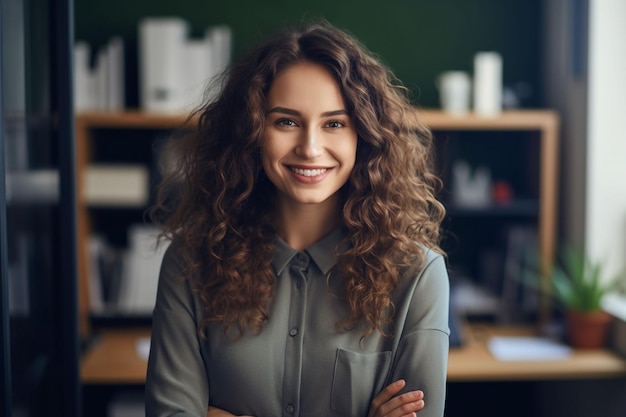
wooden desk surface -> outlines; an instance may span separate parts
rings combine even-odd
[[[459,348],[451,348],[449,353],[448,370],[448,381],[499,381],[560,379],[626,377],[626,360],[605,349],[595,349],[591,350],[575,349],[572,356],[566,360],[543,361],[502,361],[495,359],[489,351],[486,342],[493,336],[533,336],[533,330],[529,327],[496,327],[489,325],[478,325],[474,324],[465,329],[466,344]]]
[[[84,384],[143,384],[145,381],[147,365],[147,359],[140,356],[137,349],[138,342],[150,336],[150,329],[114,329],[101,331],[96,339],[83,356],[81,366],[81,379]]]
[[[607,350],[575,350],[573,356],[567,360],[553,361],[533,361],[505,362],[496,360],[487,349],[486,342],[492,335],[511,336],[532,335],[531,328],[515,327],[498,328],[491,326],[473,325],[466,330],[467,344],[460,348],[452,348],[449,353],[448,382],[471,381],[502,381],[589,378],[626,377],[626,361]],[[83,357],[81,367],[81,379],[84,384],[143,384],[145,380],[147,361],[137,353],[137,344],[139,340],[149,337],[150,329],[115,329],[101,332],[98,338]]]

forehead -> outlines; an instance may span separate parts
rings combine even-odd
[[[339,84],[329,70],[318,64],[306,61],[302,61],[289,66],[278,74],[272,83],[267,97],[268,105],[273,106],[280,105],[280,106],[303,110],[307,108],[313,109],[317,107],[332,107],[323,109],[323,111],[344,109],[345,105],[342,92]]]

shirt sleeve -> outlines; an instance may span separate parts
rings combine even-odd
[[[180,278],[181,264],[174,245],[170,245],[164,257],[160,272],[156,302],[152,322],[151,346],[148,364],[145,393],[146,417],[184,416],[205,417],[207,412],[209,391],[205,365],[202,354],[194,305],[194,301],[189,282]]]
[[[446,267],[442,255],[431,255],[426,266],[418,277],[414,290],[407,308],[407,314],[405,323],[394,362],[390,382],[400,379],[405,379],[406,383],[405,392],[419,389],[424,392],[425,408],[418,413],[419,417],[442,417],[444,413],[446,390],[446,379],[449,344],[448,310],[449,298],[449,281]]]

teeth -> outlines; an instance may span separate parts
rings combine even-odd
[[[327,169],[303,169],[295,168],[291,167],[291,170],[296,173],[303,176],[310,177],[321,175],[327,171]]]

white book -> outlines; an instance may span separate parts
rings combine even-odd
[[[121,37],[113,37],[107,45],[107,62],[108,66],[107,77],[107,109],[115,111],[123,110],[125,106],[124,58],[124,44]]]
[[[143,206],[148,203],[149,193],[149,171],[147,167],[143,165],[91,165],[86,168],[84,183],[84,194],[87,205],[123,206]]]
[[[210,77],[210,52],[207,48],[204,40],[187,40],[184,48],[183,83],[183,89],[185,106],[184,111],[192,110],[202,104],[206,85]]]
[[[142,109],[147,111],[170,112],[181,112],[184,107],[184,96],[183,91],[185,43],[189,29],[187,22],[179,18],[172,17],[168,18],[146,18],[139,22],[139,65],[140,101]]]
[[[77,112],[88,111],[94,108],[92,89],[93,78],[90,61],[91,53],[90,45],[87,42],[77,41],[74,47],[74,107]]]
[[[93,99],[94,101],[94,109],[99,110],[104,110],[108,108],[108,88],[109,90],[108,81],[109,64],[108,49],[102,49],[97,52],[94,74],[95,82]]]
[[[122,312],[140,314],[151,314],[155,306],[159,274],[163,258],[169,242],[165,241],[157,246],[158,229],[153,226],[136,224],[129,227],[128,232],[128,238],[129,246],[123,274],[123,292],[121,296],[119,308]]]
[[[205,32],[205,40],[210,51],[210,76],[212,78],[224,71],[230,63],[232,50],[232,31],[229,26],[223,25],[208,28]]]
[[[89,289],[89,310],[94,313],[99,313],[104,311],[104,301],[102,291],[102,277],[100,273],[100,267],[99,262],[104,243],[102,237],[98,236],[91,236],[87,244],[89,253],[89,271],[88,275]]]

